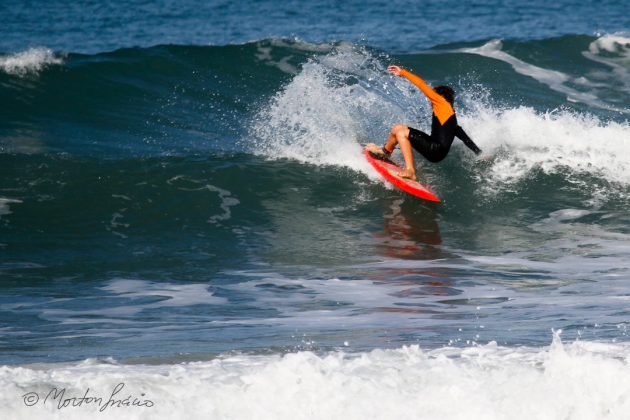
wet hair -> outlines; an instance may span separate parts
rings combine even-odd
[[[443,85],[439,85],[434,88],[434,91],[444,98],[452,105],[454,104],[455,94],[454,90],[449,86]]]

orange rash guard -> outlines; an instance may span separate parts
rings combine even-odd
[[[433,111],[431,127],[431,136],[425,133],[412,127],[409,127],[409,140],[413,148],[420,153],[428,160],[432,162],[438,162],[444,159],[448,153],[455,137],[461,139],[467,147],[477,154],[482,153],[479,148],[458,124],[455,112],[451,104],[442,96],[433,89],[421,78],[401,68],[400,75],[406,78],[423,92],[431,102]]]
[[[420,77],[406,70],[401,69],[400,75],[408,80],[422,91],[425,95],[431,101],[433,112],[439,121],[441,125],[444,125],[445,123],[455,112],[452,106],[445,98],[438,94]]]

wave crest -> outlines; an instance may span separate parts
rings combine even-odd
[[[29,49],[25,51],[14,54],[4,56],[0,56],[0,69],[6,73],[18,76],[24,76],[30,74],[36,74],[42,71],[47,65],[57,65],[63,63],[63,59],[55,54],[52,50],[42,47],[38,47]]]

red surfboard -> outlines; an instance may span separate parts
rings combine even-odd
[[[441,201],[429,188],[424,186],[418,182],[402,178],[396,175],[403,169],[398,165],[389,159],[380,157],[370,152],[366,146],[365,151],[365,155],[367,160],[376,170],[380,174],[388,181],[396,187],[414,196],[430,201],[441,203]]]

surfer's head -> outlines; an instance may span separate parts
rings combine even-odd
[[[443,85],[439,85],[434,88],[434,91],[444,98],[452,105],[454,104],[455,93],[453,89],[449,86]]]

